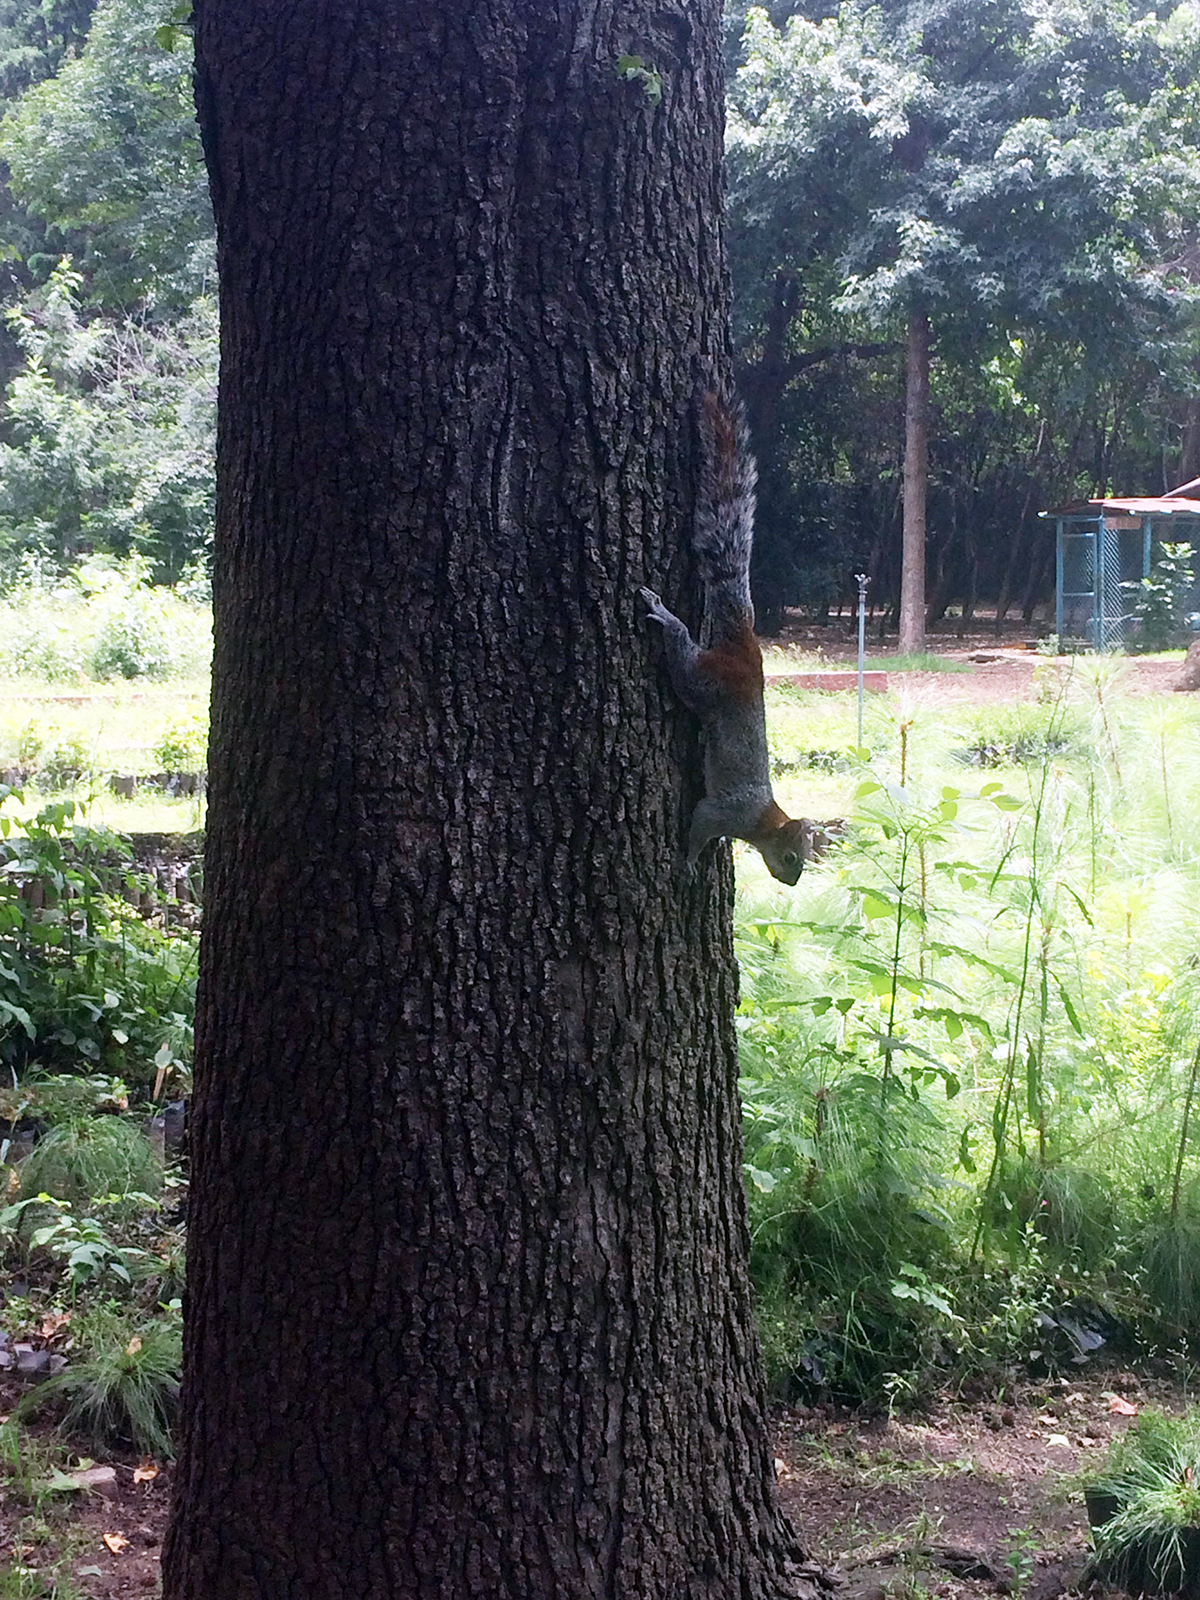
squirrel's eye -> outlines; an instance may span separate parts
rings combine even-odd
[[[782,863],[787,867],[792,867],[797,863],[798,857],[795,851],[789,851],[784,854],[782,858]]]

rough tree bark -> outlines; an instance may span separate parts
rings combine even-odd
[[[923,652],[926,643],[925,616],[926,511],[928,480],[929,322],[926,312],[917,310],[909,317],[906,370],[905,451],[903,501],[903,541],[899,627],[899,649],[902,654]]]
[[[183,1444],[164,1574],[168,1600],[723,1600],[796,1593],[795,1543],[777,1509],[748,1284],[735,1081],[730,865],[714,855],[689,879],[682,834],[699,783],[695,728],[674,703],[635,592],[645,580],[695,619],[688,530],[696,479],[694,392],[727,368],[726,306],[720,237],[721,67],[717,0],[508,0],[451,8],[397,0],[196,0],[197,94],[219,230],[223,321],[211,789],[196,1080]]]

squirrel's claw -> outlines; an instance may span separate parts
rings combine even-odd
[[[670,619],[672,615],[665,606],[657,593],[644,586],[639,589],[639,593],[647,608],[647,615],[649,619],[662,623]]]

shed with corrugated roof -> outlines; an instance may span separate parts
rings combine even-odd
[[[1056,597],[1055,630],[1060,640],[1085,639],[1097,649],[1116,648],[1132,642],[1137,627],[1136,602],[1141,590],[1141,580],[1150,577],[1156,544],[1171,542],[1200,544],[1200,479],[1194,479],[1161,497],[1111,497],[1081,500],[1038,514],[1056,522]]]

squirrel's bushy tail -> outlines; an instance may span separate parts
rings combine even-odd
[[[702,479],[695,526],[695,547],[707,593],[713,632],[718,639],[728,630],[754,621],[749,579],[755,510],[756,466],[749,448],[748,430],[740,403],[726,404],[714,392],[704,394],[700,412]]]

